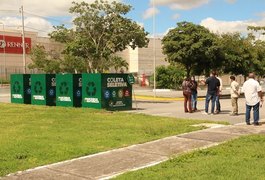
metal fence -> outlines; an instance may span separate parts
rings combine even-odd
[[[13,74],[23,74],[24,70],[23,66],[8,66],[5,68],[4,66],[0,65],[0,82],[1,84],[9,82],[10,78],[10,75]],[[37,70],[34,70],[26,68],[26,73],[30,74],[34,74],[39,73],[41,72]]]

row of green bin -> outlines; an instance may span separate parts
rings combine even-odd
[[[78,107],[85,107],[112,110],[128,110],[132,109],[132,85],[134,82],[134,77],[130,74],[11,74],[11,103],[18,103],[40,105]]]

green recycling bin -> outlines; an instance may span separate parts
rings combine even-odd
[[[128,110],[132,109],[132,78],[131,74],[82,74],[82,79],[83,83],[82,90],[82,107],[88,107],[100,109],[104,109],[113,111],[118,110]]]
[[[31,103],[37,105],[44,105],[55,106],[56,104],[56,81],[55,74],[32,74],[31,77]]]
[[[11,87],[10,85],[11,91],[11,103],[29,104],[31,103],[31,78],[30,74],[11,74]]]
[[[56,106],[78,107],[81,107],[82,105],[82,75],[80,74],[56,74]]]
[[[102,93],[101,91],[102,87],[101,83],[102,75],[100,74],[82,74],[82,107],[87,107],[91,108],[102,109]]]

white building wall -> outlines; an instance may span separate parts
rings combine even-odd
[[[138,73],[139,69],[139,50],[140,49],[136,48],[134,50],[131,48],[129,48],[129,63],[130,69],[129,67],[129,72],[134,73]]]
[[[139,57],[138,63],[139,68],[138,73],[140,74],[144,74],[148,76],[152,75],[154,71],[154,65],[156,66],[167,65],[170,64],[166,62],[165,59],[166,56],[162,53],[162,50],[161,39],[157,38],[155,40],[155,45],[154,42],[154,38],[150,39],[150,40],[147,48],[140,48],[138,53]]]

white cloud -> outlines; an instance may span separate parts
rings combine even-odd
[[[24,19],[24,23],[25,31],[31,31],[38,32],[39,36],[47,36],[47,34],[53,30],[53,27],[51,23],[44,19],[36,17],[27,17]],[[4,27],[6,30],[11,29],[21,30],[22,24],[21,19],[17,17],[7,17],[3,18],[0,18],[0,23],[1,21],[4,25]]]
[[[72,2],[73,0],[44,0],[46,1],[40,0],[22,0],[23,5],[25,12],[28,12],[43,16],[60,16],[69,15],[68,11],[71,6],[72,6]],[[17,11],[16,15],[18,14],[20,6],[21,6],[21,0],[1,0],[0,3],[0,10],[16,10]],[[88,3],[91,3],[95,1],[93,0],[74,0],[76,2],[80,2],[84,1]],[[1,14],[6,13],[8,13],[6,11],[2,11]],[[115,0],[107,0],[110,1],[110,2]],[[120,1],[122,0],[117,0]]]
[[[136,22],[140,27],[144,27],[144,23],[140,22]]]
[[[174,14],[172,18],[174,19],[178,19],[180,16],[180,14]]]
[[[58,21],[58,24],[69,24],[72,19],[66,21],[61,17],[70,15],[68,11],[72,4],[72,0],[44,0],[46,1],[40,0],[0,0],[0,20],[4,25],[6,29],[18,29],[16,28],[22,25],[19,10],[23,2],[24,13],[25,19],[24,23],[25,27],[25,30],[32,31],[38,31],[39,36],[47,36],[47,34],[53,30],[51,22],[48,21],[52,20],[46,17],[53,17],[53,19]],[[88,3],[94,2],[94,0],[73,0],[76,2],[80,2],[84,1]],[[107,0],[111,2],[115,0]],[[117,0],[120,2],[123,0]]]
[[[159,10],[157,8],[153,7],[150,7],[152,8],[148,8],[145,12],[144,11],[143,18],[146,19],[150,18],[159,13]]]
[[[199,7],[210,2],[210,0],[150,0],[150,5],[160,6],[160,5],[164,6],[168,6],[172,9],[188,10],[191,9]]]
[[[207,28],[211,31],[215,33],[224,33],[235,32],[239,32],[244,34],[248,33],[247,28],[249,26],[265,26],[265,18],[255,21],[251,20],[239,21],[224,21],[216,20],[212,18],[209,17],[201,21],[201,25]]]

